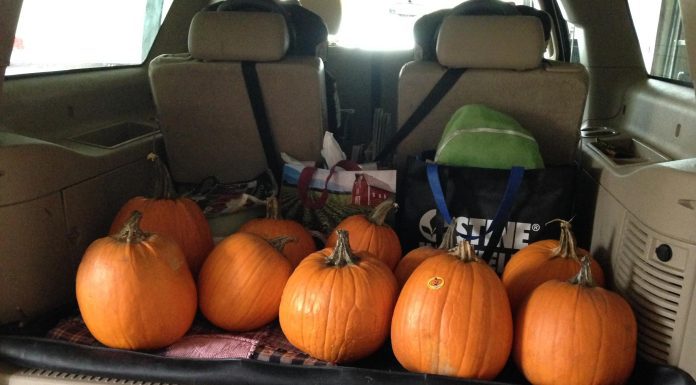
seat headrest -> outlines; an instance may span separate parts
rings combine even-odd
[[[313,56],[317,54],[317,49],[323,44],[327,44],[328,32],[326,25],[320,16],[299,4],[299,2],[270,0],[225,0],[208,5],[205,9],[206,11],[229,12],[268,12],[282,15],[285,19],[289,37],[289,46],[287,50],[287,55],[296,55]]]
[[[451,15],[444,18],[439,31],[436,48],[437,61],[444,66],[452,68],[488,68],[522,70],[536,68],[540,66],[546,46],[542,24],[538,18],[531,16],[485,16]]]
[[[493,15],[507,16],[522,15],[537,17],[542,23],[544,34],[544,40],[548,41],[551,35],[552,20],[550,15],[543,11],[528,6],[518,5],[498,0],[469,0],[451,9],[444,9],[427,14],[419,18],[414,25],[413,31],[416,45],[419,49],[418,59],[436,61],[436,45],[438,38],[438,33],[442,22],[447,15],[474,15],[478,16]]]
[[[281,14],[265,12],[213,12],[201,11],[196,14],[191,22],[188,41],[189,51],[192,56],[197,59],[211,61],[253,61],[260,62],[281,60],[285,55],[289,45],[289,37],[285,18]]]
[[[319,15],[325,24],[330,34],[337,34],[340,26],[342,14],[342,7],[341,0],[302,0],[302,6]]]

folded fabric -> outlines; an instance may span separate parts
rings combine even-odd
[[[331,366],[335,364],[313,358],[294,347],[285,337],[277,322],[272,323],[256,330],[237,333],[227,332],[214,326],[205,320],[198,318],[183,338],[166,348],[148,352],[157,355],[174,358],[201,359],[250,359],[268,362],[313,366]],[[48,331],[46,337],[83,345],[99,346],[104,347],[91,334],[80,316],[74,316],[62,320],[52,329]]]
[[[186,336],[168,347],[164,350],[163,355],[169,357],[179,357],[201,359],[220,359],[243,358],[250,358],[254,352],[259,342],[258,340],[238,336],[221,334],[209,334],[207,335],[194,335]]]

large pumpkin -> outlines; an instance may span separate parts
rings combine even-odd
[[[280,218],[277,199],[274,196],[268,199],[267,208],[267,214],[266,218],[253,219],[247,222],[240,228],[239,232],[247,232],[255,234],[269,240],[275,238],[283,236],[293,238],[285,246],[282,250],[282,254],[286,256],[295,268],[303,258],[316,251],[316,246],[312,237],[308,230],[299,223],[295,221]]]
[[[427,259],[413,271],[401,291],[394,312],[391,331],[391,340],[394,353],[398,361],[409,371],[471,378],[492,379],[502,370],[508,358],[512,343],[512,318],[506,292],[495,272],[484,262],[478,259],[469,243],[463,240],[451,253],[437,255]]]
[[[369,216],[359,214],[350,216],[342,220],[336,227],[337,230],[347,230],[350,234],[350,245],[351,249],[357,252],[364,251],[368,252],[383,262],[393,271],[401,258],[402,249],[397,234],[385,221],[387,214],[397,205],[391,200],[386,200],[378,205]],[[337,240],[337,234],[335,230],[330,235],[327,241],[327,247],[335,247]]]
[[[364,252],[352,253],[348,239],[348,233],[344,230],[339,230],[338,240],[335,248],[327,248],[312,254],[303,260],[287,282],[281,301],[279,319],[281,328],[290,342],[299,349],[317,358],[332,362],[350,362],[365,357],[378,349],[384,342],[388,334],[392,312],[397,292],[396,281],[390,269],[383,263]]]
[[[630,306],[620,295],[593,285],[589,259],[584,257],[580,273],[570,282],[554,280],[546,282],[535,289],[520,307],[516,319],[514,357],[527,379],[537,385],[591,385],[624,384],[629,377],[635,362],[637,330],[636,320]]]
[[[277,246],[255,234],[238,232],[226,238],[216,246],[204,263],[198,279],[200,309],[205,317],[216,326],[231,331],[246,331],[258,328],[274,320],[278,315],[278,309],[283,289],[292,269],[290,262],[277,250],[283,246]]]
[[[135,197],[126,202],[116,216],[111,226],[110,233],[113,234],[119,231],[129,217],[130,213],[136,210],[142,212],[143,216],[140,224],[143,230],[168,236],[177,242],[185,255],[191,272],[196,276],[203,262],[214,246],[209,225],[200,208],[195,202],[188,198],[176,196],[168,170],[157,155],[151,154],[147,157],[156,164],[158,175],[156,191],[153,197],[149,198],[141,196]]]
[[[456,223],[453,219],[451,224],[447,227],[441,243],[437,248],[428,245],[419,247],[408,252],[399,262],[394,272],[395,276],[400,287],[402,287],[415,269],[425,260],[431,257],[439,254],[446,253],[451,249],[456,246]]]
[[[595,283],[600,286],[604,286],[604,276],[601,266],[589,254],[586,250],[576,247],[575,238],[571,230],[571,223],[559,219],[561,231],[559,240],[544,240],[535,242],[520,250],[514,254],[506,265],[502,277],[502,281],[507,290],[513,312],[514,314],[521,303],[531,291],[541,284],[552,279],[567,280],[576,275],[580,265],[580,258],[587,255],[590,259],[592,273],[595,278]]]
[[[77,271],[76,284],[76,295],[81,314],[88,329],[97,340],[109,347],[128,349],[152,349],[161,348],[174,342],[184,335],[191,325],[197,309],[196,288],[184,256],[177,244],[172,240],[160,235],[145,233],[139,227],[140,213],[135,211],[118,234],[96,240],[87,249]]]

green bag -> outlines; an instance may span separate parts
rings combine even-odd
[[[456,111],[446,126],[436,151],[435,158],[436,163],[451,166],[460,166],[502,169],[508,169],[514,166],[519,166],[529,169],[545,168],[536,141],[533,136],[516,121],[509,116],[483,105],[472,104],[464,106]]]

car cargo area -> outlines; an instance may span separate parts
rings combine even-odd
[[[0,385],[58,385],[103,384],[142,385],[307,384],[696,385],[696,92],[696,2],[685,0],[408,0],[134,0],[120,4],[83,0],[49,3],[38,0],[7,0],[0,4],[0,208]]]

